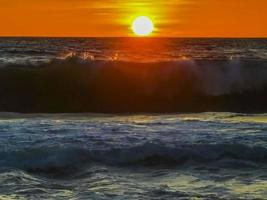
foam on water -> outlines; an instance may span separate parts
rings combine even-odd
[[[0,132],[1,136],[0,145],[0,185],[9,185],[9,187],[0,187],[2,198],[25,198],[30,199],[39,198],[46,199],[57,198],[126,199],[142,198],[147,199],[190,199],[194,198],[213,199],[249,199],[266,197],[265,187],[267,183],[266,177],[267,155],[266,121],[263,120],[266,115],[255,115],[228,113],[210,113],[163,115],[136,115],[120,116],[81,114],[74,115],[62,114],[51,115],[45,114],[29,114],[2,113],[0,123]]]

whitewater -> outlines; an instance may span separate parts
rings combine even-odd
[[[46,114],[30,115],[10,113],[2,113],[0,123],[1,136],[0,145],[0,198],[5,199],[197,199],[265,199],[267,195],[266,191],[267,183],[267,138],[266,134],[267,126],[267,115],[250,115],[227,113],[178,114],[166,115],[129,115],[69,114],[60,114],[50,115]]]

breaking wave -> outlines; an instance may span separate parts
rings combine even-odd
[[[243,167],[253,167],[259,164],[267,164],[267,149],[260,147],[254,147],[238,144],[208,144],[182,145],[174,147],[170,147],[159,144],[147,143],[142,145],[129,148],[120,149],[98,150],[91,150],[83,148],[74,147],[62,148],[55,147],[34,149],[26,149],[18,151],[0,152],[1,158],[0,167],[10,167],[25,170],[30,172],[62,174],[63,173],[71,173],[85,168],[94,163],[123,167],[140,166],[145,166],[149,167],[158,166],[178,166],[190,163],[189,165],[201,163],[210,166],[214,164],[218,167],[226,167],[230,168]]]
[[[57,59],[47,63],[31,64],[8,64],[0,68],[0,111],[17,112],[43,112],[47,113],[64,112],[105,112],[109,113],[130,112],[191,112],[214,111],[253,112],[267,112],[267,62],[263,60],[200,60],[181,59],[175,61],[157,62],[145,62],[102,61],[82,59],[76,56],[63,59]]]

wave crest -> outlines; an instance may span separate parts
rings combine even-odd
[[[19,112],[181,112],[185,111],[190,112],[204,111],[263,112],[267,110],[266,102],[267,98],[267,61],[215,60],[196,60],[182,59],[177,61],[140,63],[136,62],[108,61],[102,61],[83,59],[73,56],[60,60],[54,60],[48,63],[30,64],[12,64],[0,68],[0,80],[1,88],[0,111]]]

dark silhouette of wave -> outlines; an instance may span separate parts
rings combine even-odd
[[[61,60],[54,60],[48,63],[30,64],[11,64],[0,67],[0,111],[5,112],[45,113],[80,112],[120,113],[143,112],[191,112],[214,111],[249,112],[267,112],[267,62],[254,60],[247,61],[233,60],[189,60],[185,59],[167,62],[151,62],[147,63],[114,61],[87,61],[74,56]]]
[[[174,147],[170,147],[160,144],[146,143],[142,145],[129,148],[118,148],[102,150],[90,150],[85,148],[73,147],[66,148],[52,147],[43,147],[4,152],[0,152],[1,158],[0,167],[10,167],[24,170],[32,172],[37,172],[59,174],[71,173],[84,169],[89,165],[97,163],[103,165],[118,166],[122,167],[141,166],[153,167],[158,166],[183,166],[188,164],[192,166],[198,166],[201,164],[213,165],[220,168],[228,167],[229,168],[252,167],[259,165],[266,166],[267,158],[267,149],[259,146],[251,147],[239,144],[190,144]]]

